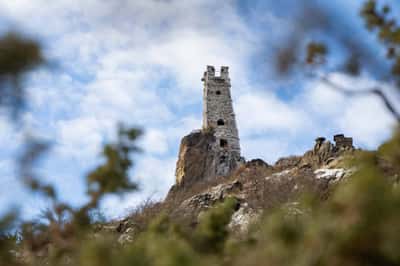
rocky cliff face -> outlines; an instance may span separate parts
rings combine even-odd
[[[221,170],[221,168],[228,168],[223,171],[225,173],[230,173],[237,167],[238,163],[233,157],[231,161],[225,161],[230,157],[223,153],[225,151],[217,148],[216,138],[212,131],[203,131],[199,130],[193,132],[182,139],[179,152],[175,175],[176,177],[176,186],[186,188],[193,185],[194,183],[211,181],[210,180],[219,178]]]
[[[213,134],[209,132],[198,131],[190,134],[184,137],[181,142],[176,169],[176,185],[181,187],[194,185],[193,184],[202,180],[208,180],[216,174],[212,171],[215,167],[216,161],[216,155],[213,148],[216,139]]]

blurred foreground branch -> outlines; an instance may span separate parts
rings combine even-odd
[[[35,40],[24,37],[18,33],[10,32],[0,37],[0,107],[3,107],[9,110],[13,119],[17,119],[22,108],[24,107],[26,99],[26,94],[22,84],[23,78],[32,70],[45,63],[45,61],[40,44]]]
[[[348,96],[355,96],[374,95],[380,98],[383,102],[386,108],[394,117],[397,121],[399,124],[400,122],[400,113],[396,110],[394,106],[390,101],[388,97],[383,93],[382,89],[378,87],[374,87],[369,89],[358,90],[354,90],[346,88],[336,83],[331,80],[326,76],[322,76],[321,75],[320,80],[331,88],[335,90]]]

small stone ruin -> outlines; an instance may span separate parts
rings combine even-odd
[[[352,149],[354,148],[353,143],[353,139],[350,137],[345,137],[344,134],[338,134],[334,136],[335,147],[338,149]]]

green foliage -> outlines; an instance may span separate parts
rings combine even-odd
[[[86,241],[85,245],[82,245],[82,249],[79,256],[79,265],[92,266],[106,266],[113,265],[113,258],[114,248],[110,244],[113,239],[106,237],[102,237],[95,240]]]
[[[224,245],[226,240],[228,236],[227,226],[230,221],[233,214],[238,203],[235,198],[227,198],[225,202],[217,206],[206,213],[200,218],[200,222],[195,231],[194,236],[194,240],[197,248],[201,251],[214,253],[218,253],[223,251]]]
[[[50,194],[53,204],[52,208],[43,213],[42,220],[35,222],[30,222],[23,224],[21,233],[22,239],[20,245],[25,254],[29,254],[30,260],[27,265],[34,265],[43,263],[43,258],[37,254],[44,253],[45,261],[51,265],[69,265],[68,261],[75,263],[79,261],[84,265],[110,265],[110,261],[113,257],[112,252],[116,243],[115,238],[109,237],[105,243],[105,236],[101,236],[96,240],[91,239],[93,232],[94,224],[100,221],[93,221],[93,215],[97,210],[98,203],[106,194],[120,193],[134,190],[138,186],[129,179],[129,171],[133,164],[130,158],[131,154],[138,151],[135,142],[142,132],[137,129],[128,129],[121,126],[118,133],[118,138],[116,142],[105,146],[104,150],[105,162],[87,175],[90,199],[88,203],[77,209],[59,201],[56,194]],[[54,191],[51,185],[42,185],[37,178],[27,174],[27,184],[36,191]],[[32,158],[37,158],[37,152],[27,154],[28,161]],[[100,254],[105,257],[101,259]],[[92,264],[87,263],[93,260]]]
[[[10,32],[0,37],[0,106],[8,108],[11,112],[13,118],[18,118],[20,109],[24,106],[25,100],[25,92],[21,84],[21,79],[31,70],[43,64],[45,61],[40,45],[35,41],[22,36],[16,33]]]
[[[28,39],[16,33],[11,32],[4,35],[0,40],[0,76],[10,75],[11,76],[17,76],[22,74],[36,67],[44,62],[44,58],[41,51],[40,47],[36,41]]]
[[[132,245],[131,248],[127,247],[127,249],[131,251],[137,249],[144,251],[141,255],[137,252],[132,252],[137,254],[136,261],[144,260],[148,263],[142,265],[167,266],[201,265],[198,257],[188,242],[171,232],[167,234],[158,234],[153,232],[149,232]],[[129,264],[120,264],[124,266]]]
[[[364,5],[361,11],[361,15],[364,19],[365,22],[368,29],[372,31],[377,31],[378,36],[380,41],[386,46],[388,59],[393,60],[392,74],[398,78],[400,75],[400,27],[397,23],[396,19],[390,17],[391,8],[387,5],[379,9],[376,0],[368,0]]]
[[[324,63],[325,59],[325,55],[326,56],[328,51],[326,46],[322,43],[320,43],[312,42],[308,44],[307,49],[307,55],[306,62],[309,64],[320,64]]]
[[[91,172],[87,177],[87,182],[89,190],[88,193],[96,200],[101,195],[108,193],[118,193],[135,189],[138,187],[129,180],[128,171],[132,165],[132,162],[129,156],[133,152],[139,151],[134,142],[141,134],[141,131],[137,129],[125,129],[124,127],[120,127],[118,134],[118,139],[117,143],[110,145],[105,145],[103,152],[106,162]]]
[[[33,192],[37,192],[55,201],[57,196],[54,189],[51,185],[42,182],[35,172],[33,170],[35,165],[45,153],[48,149],[48,145],[46,143],[33,138],[29,138],[25,143],[24,147],[24,151],[19,159],[19,176],[28,188],[30,188]]]
[[[16,261],[14,257],[12,252],[16,250],[18,237],[16,235],[10,234],[10,230],[11,230],[14,223],[16,217],[16,213],[9,213],[0,219],[0,266],[5,265],[13,266],[14,265],[20,265]]]
[[[393,138],[387,142],[385,143],[379,148],[378,153],[382,159],[383,158],[386,161],[390,163],[390,165],[394,170],[394,172],[390,174],[398,178],[399,180],[400,168],[400,130],[397,130]]]
[[[126,243],[121,246],[117,241],[115,235],[105,234],[99,234],[95,238],[91,237],[79,240],[82,243],[74,243],[81,248],[77,248],[71,255],[70,261],[73,265],[92,266],[104,266],[108,265],[125,266],[133,265],[142,266],[191,266],[204,265],[204,263],[211,263],[217,266],[220,257],[210,256],[207,254],[222,254],[226,240],[229,234],[226,227],[237,204],[236,199],[229,199],[204,214],[194,234],[192,235],[179,229],[179,225],[172,223],[166,214],[162,214],[153,221],[146,231],[137,236],[133,243]],[[63,265],[61,260],[52,261],[53,265]]]

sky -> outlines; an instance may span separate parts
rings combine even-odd
[[[174,173],[181,138],[193,130],[201,128],[202,112],[202,75],[207,65],[230,66],[231,89],[240,137],[242,154],[247,159],[260,158],[272,164],[280,157],[302,153],[311,148],[316,137],[324,136],[330,139],[338,132],[353,137],[356,146],[366,149],[374,149],[392,134],[394,120],[378,99],[371,96],[350,99],[336,92],[320,81],[301,78],[283,82],[272,74],[273,56],[280,40],[293,28],[289,10],[277,7],[276,1],[146,0],[54,0],[0,0],[0,34],[15,29],[40,41],[51,67],[40,68],[31,73],[25,84],[30,101],[22,117],[23,125],[18,127],[4,115],[0,116],[0,212],[18,207],[24,217],[34,217],[48,204],[38,196],[27,192],[16,178],[15,160],[21,148],[23,138],[28,134],[40,137],[51,144],[51,150],[36,168],[43,178],[54,184],[63,200],[77,206],[86,201],[84,175],[101,162],[100,152],[103,144],[115,140],[117,123],[121,122],[142,128],[145,133],[138,142],[143,152],[134,156],[135,165],[130,174],[133,180],[139,183],[140,191],[121,196],[107,197],[102,203],[102,211],[109,217],[121,217],[147,199],[161,200],[175,182]],[[354,89],[361,89],[379,85],[390,93],[393,89],[390,85],[379,83],[367,73],[355,79],[339,73],[331,73],[330,77],[339,84]],[[351,23],[363,29],[358,14],[361,1],[340,0],[326,5],[328,9],[342,10],[349,18],[341,23]],[[371,42],[371,35],[360,30],[356,36]],[[347,27],[343,32],[349,34]]]

